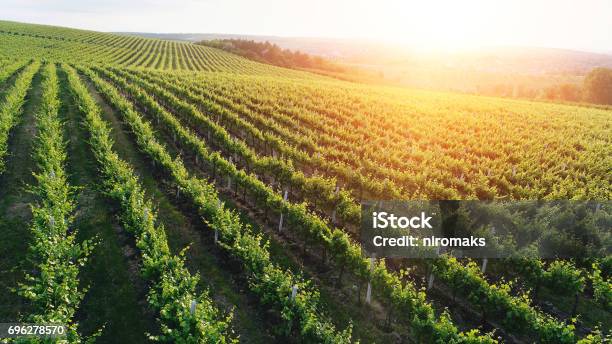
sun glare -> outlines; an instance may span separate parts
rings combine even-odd
[[[508,36],[507,24],[517,20],[515,12],[500,12],[486,2],[478,2],[477,6],[472,1],[472,7],[460,2],[447,2],[443,4],[439,1],[416,2],[412,1],[394,1],[392,6],[385,7],[383,12],[377,15],[375,32],[377,37],[371,38],[399,42],[417,49],[427,49],[456,50],[476,48],[485,45],[493,45],[502,41]]]

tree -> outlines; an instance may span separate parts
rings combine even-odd
[[[601,104],[612,104],[612,69],[604,68],[595,68],[589,73],[585,79],[584,84],[585,100],[591,102]]]
[[[579,86],[573,84],[567,83],[559,85],[559,97],[561,100],[570,101],[579,101],[581,97],[581,91],[579,87]]]
[[[548,100],[554,100],[559,98],[559,94],[558,89],[557,87],[549,87],[545,89],[544,88],[542,97]]]
[[[310,55],[303,52],[284,49],[277,45],[268,41],[264,42],[257,42],[253,40],[233,39],[224,39],[222,40],[216,40],[202,41],[197,44],[225,50],[259,62],[266,63],[289,68],[311,68],[325,70],[335,72],[346,72],[343,67],[322,57]]]

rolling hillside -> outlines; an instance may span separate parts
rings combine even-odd
[[[435,343],[600,343],[610,330],[612,290],[610,256],[575,260],[499,259],[482,266],[481,261],[446,257],[419,261],[364,258],[359,247],[360,201],[371,199],[595,200],[604,204],[596,209],[603,220],[611,217],[612,177],[612,110],[367,85],[257,63],[225,52],[189,43],[48,26],[0,21],[0,252],[7,252],[0,260],[0,322],[59,323],[69,325],[67,341],[124,342],[243,343]],[[596,239],[609,242],[606,232]]]
[[[30,56],[65,62],[93,62],[108,63],[127,66],[152,68],[166,70],[180,69],[198,71],[223,72],[232,72],[256,74],[270,74],[274,75],[285,72],[269,68],[265,65],[257,64],[250,61],[222,51],[185,43],[152,39],[146,39],[133,36],[122,36],[111,34],[41,25],[23,24],[14,22],[0,21],[0,33],[3,47],[2,54],[8,56]]]

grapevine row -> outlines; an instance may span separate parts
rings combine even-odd
[[[593,266],[593,270],[590,276],[594,293],[595,300],[604,306],[607,311],[612,311],[612,283],[609,278],[606,279],[602,274],[602,272],[598,264],[594,263]]]
[[[72,221],[75,208],[73,189],[68,183],[65,169],[66,153],[61,121],[58,114],[59,106],[58,92],[59,86],[55,66],[47,63],[42,70],[43,79],[42,108],[36,115],[38,134],[33,158],[37,161],[38,172],[34,174],[37,184],[31,188],[38,201],[32,207],[33,217],[30,228],[32,236],[28,258],[35,266],[35,273],[26,274],[25,282],[19,286],[19,294],[27,299],[32,304],[32,310],[23,320],[28,323],[42,324],[53,323],[67,325],[66,338],[70,343],[78,343],[82,341],[77,331],[77,324],[73,319],[85,292],[79,286],[79,269],[85,264],[93,247],[92,241],[85,241],[79,244],[76,240],[77,232],[73,227]]]
[[[7,153],[8,138],[11,130],[19,121],[26,94],[30,87],[34,75],[40,67],[40,62],[32,62],[20,73],[16,79],[14,84],[7,92],[0,107],[0,176],[5,170],[5,160]]]
[[[12,75],[18,70],[22,68],[25,64],[24,62],[13,62],[15,63],[8,64],[4,66],[0,67],[0,85],[2,84]]]

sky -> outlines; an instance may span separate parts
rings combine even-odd
[[[362,39],[396,43],[415,48],[450,49],[476,48],[484,46],[524,46],[562,48],[599,52],[612,52],[612,0],[393,0],[310,0],[304,1],[282,0],[103,0],[0,0],[0,19],[64,26],[102,31],[117,31],[175,33],[224,33],[297,37],[320,37]]]

